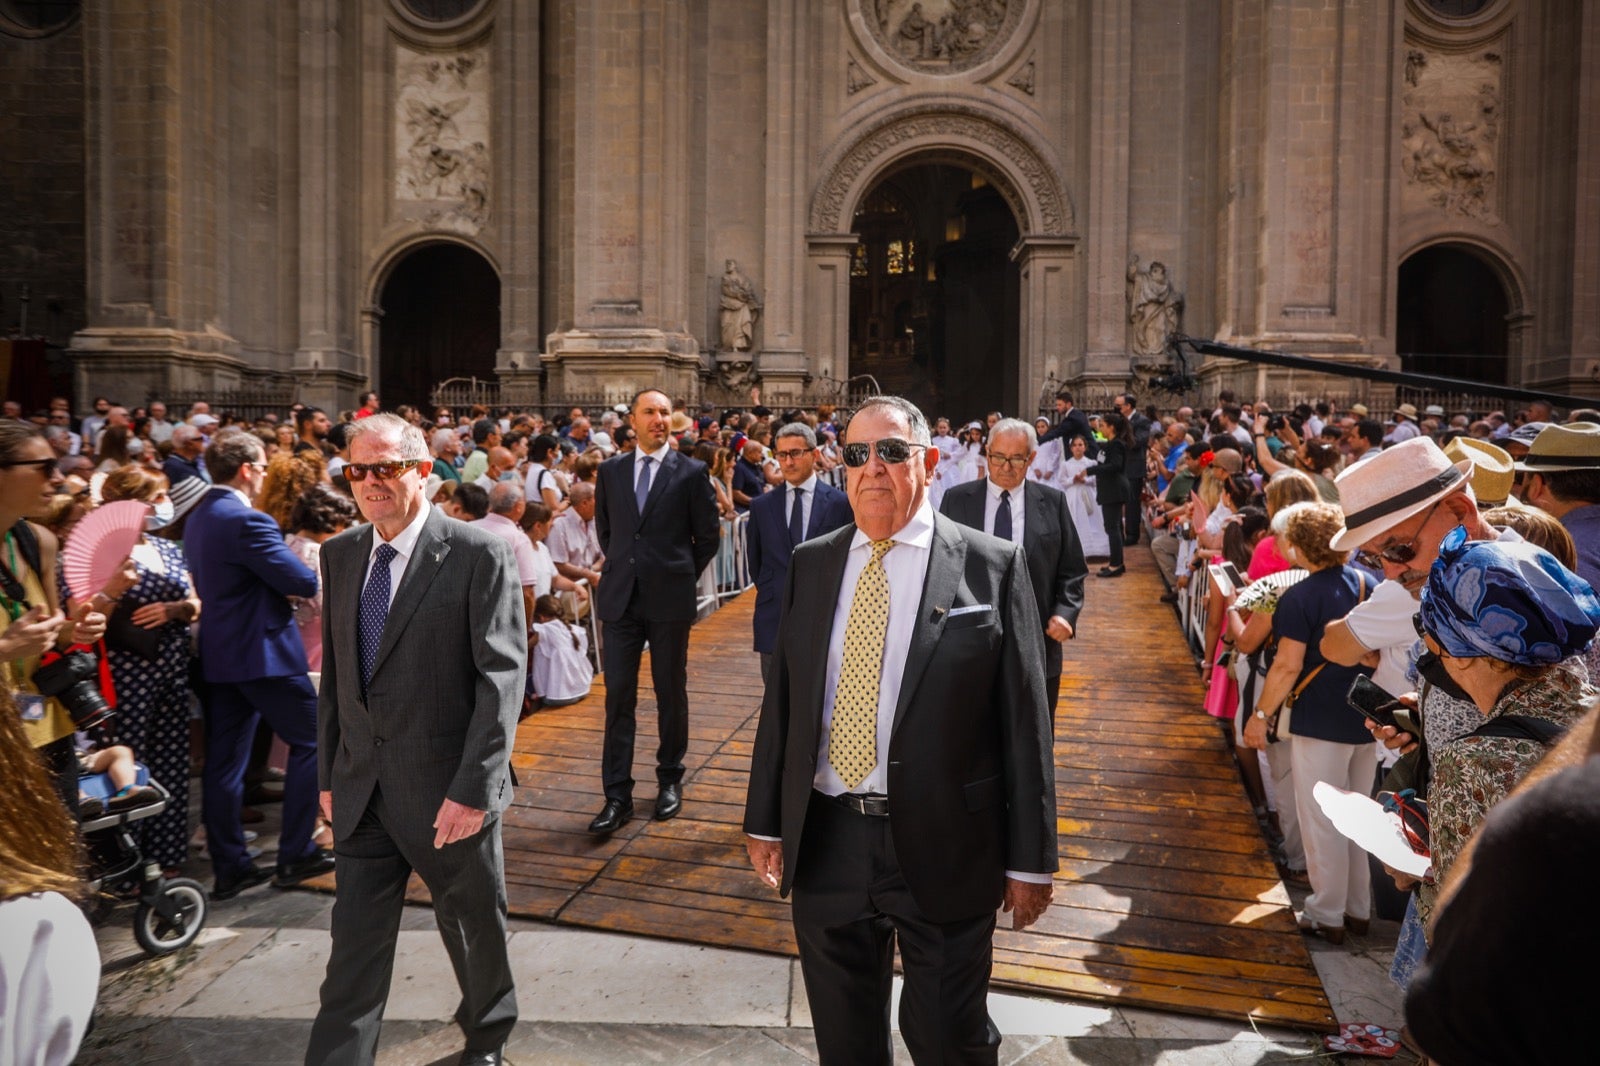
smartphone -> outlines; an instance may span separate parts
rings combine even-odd
[[[1234,564],[1228,561],[1223,561],[1219,566],[1227,576],[1235,589],[1242,589],[1248,584]]]
[[[1382,726],[1402,728],[1395,715],[1395,711],[1405,706],[1401,701],[1364,675],[1358,675],[1352,682],[1347,692],[1348,704],[1369,719]]]
[[[1224,566],[1228,565],[1209,564],[1208,570],[1211,581],[1216,586],[1223,597],[1227,598],[1231,597],[1239,586],[1230,578]],[[1233,574],[1238,575],[1235,569]]]

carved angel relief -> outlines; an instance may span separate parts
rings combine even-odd
[[[1413,48],[1406,53],[1405,80],[1408,86],[1403,96],[1401,166],[1406,179],[1402,199],[1411,207],[1426,205],[1495,225],[1499,220],[1494,209],[1500,114],[1501,56],[1493,50],[1463,54],[1428,54]]]
[[[395,199],[430,206],[420,217],[430,224],[463,224],[475,230],[486,221],[489,201],[489,136],[487,55],[481,49],[448,56],[418,52],[399,46],[397,60]]]
[[[966,70],[989,58],[1012,32],[1020,18],[1025,0],[861,0],[861,15],[880,44],[904,64],[923,73],[950,73]]]

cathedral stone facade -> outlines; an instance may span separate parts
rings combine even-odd
[[[869,381],[961,418],[991,407],[1031,412],[1050,383],[1122,388],[1155,370],[1171,331],[1328,359],[1580,392],[1600,387],[1600,5],[1574,0],[232,0],[99,0],[81,5],[0,0],[0,57],[6,65],[10,157],[0,165],[9,260],[0,266],[0,309],[12,320],[23,284],[70,357],[77,395],[144,396],[273,382],[305,401],[345,408],[369,385],[390,404],[423,401],[446,379],[492,379],[510,402],[627,396],[646,383],[692,399],[816,400]],[[1225,360],[1204,368],[1209,383],[1263,388],[1266,371]]]

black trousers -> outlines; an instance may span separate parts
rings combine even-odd
[[[1142,497],[1144,480],[1142,476],[1127,479],[1128,495],[1128,502],[1125,506],[1124,527],[1124,540],[1127,545],[1137,544],[1140,538],[1142,523]]]
[[[1103,520],[1103,525],[1109,542],[1109,557],[1108,566],[1114,569],[1121,568],[1124,564],[1123,541],[1123,514],[1126,504],[1120,502],[1100,504]]]
[[[631,802],[634,780],[632,774],[636,733],[637,688],[641,655],[647,641],[652,658],[652,680],[657,706],[659,745],[656,758],[658,785],[681,783],[688,737],[687,656],[691,621],[653,621],[634,617],[630,611],[617,621],[607,622],[604,646],[606,694],[602,778],[606,798]]]
[[[463,995],[454,1019],[464,1032],[468,1049],[487,1050],[502,1047],[517,1020],[517,1004],[506,944],[506,906],[500,819],[492,818],[476,836],[434,849],[430,829],[427,840],[411,839],[391,828],[390,810],[377,790],[352,835],[335,845],[337,868],[336,898],[331,917],[332,947],[306,1057],[306,1064],[373,1064],[391,979],[408,878],[415,869],[431,893],[439,931]]]
[[[892,1060],[890,1012],[894,951],[898,940],[904,978],[899,1020],[901,1032],[915,1063],[996,1064],[1001,1037],[986,1011],[995,918],[994,911],[951,923],[933,922],[921,912],[907,887],[896,858],[888,819],[849,812],[821,794],[813,794],[795,872],[792,913],[821,1065],[889,1064]]]

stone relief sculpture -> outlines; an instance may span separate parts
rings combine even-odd
[[[849,56],[847,65],[846,82],[847,94],[852,95],[876,83],[877,80],[859,65],[854,56]]]
[[[1500,55],[1496,52],[1430,55],[1414,48],[1408,53],[1405,76],[1410,88],[1403,94],[1401,167],[1405,177],[1402,202],[1413,209],[1425,205],[1492,224],[1498,223],[1494,202],[1500,109]]]
[[[1166,348],[1168,337],[1179,329],[1184,298],[1172,287],[1165,265],[1159,261],[1152,261],[1148,269],[1139,270],[1140,257],[1135,254],[1130,257],[1127,270],[1127,302],[1133,353],[1142,356],[1161,356]]]
[[[449,56],[418,52],[398,45],[397,64],[395,199],[429,205],[421,216],[425,222],[465,224],[468,228],[479,228],[487,218],[490,188],[487,56],[480,50]]]
[[[860,0],[863,18],[878,40],[896,58],[915,69],[934,72],[965,70],[991,56],[998,44],[1007,38],[1019,19],[1024,0]]]
[[[727,259],[720,284],[720,311],[719,315],[720,335],[719,351],[748,352],[753,346],[753,334],[755,319],[763,308],[752,281],[739,270],[736,260]]]

